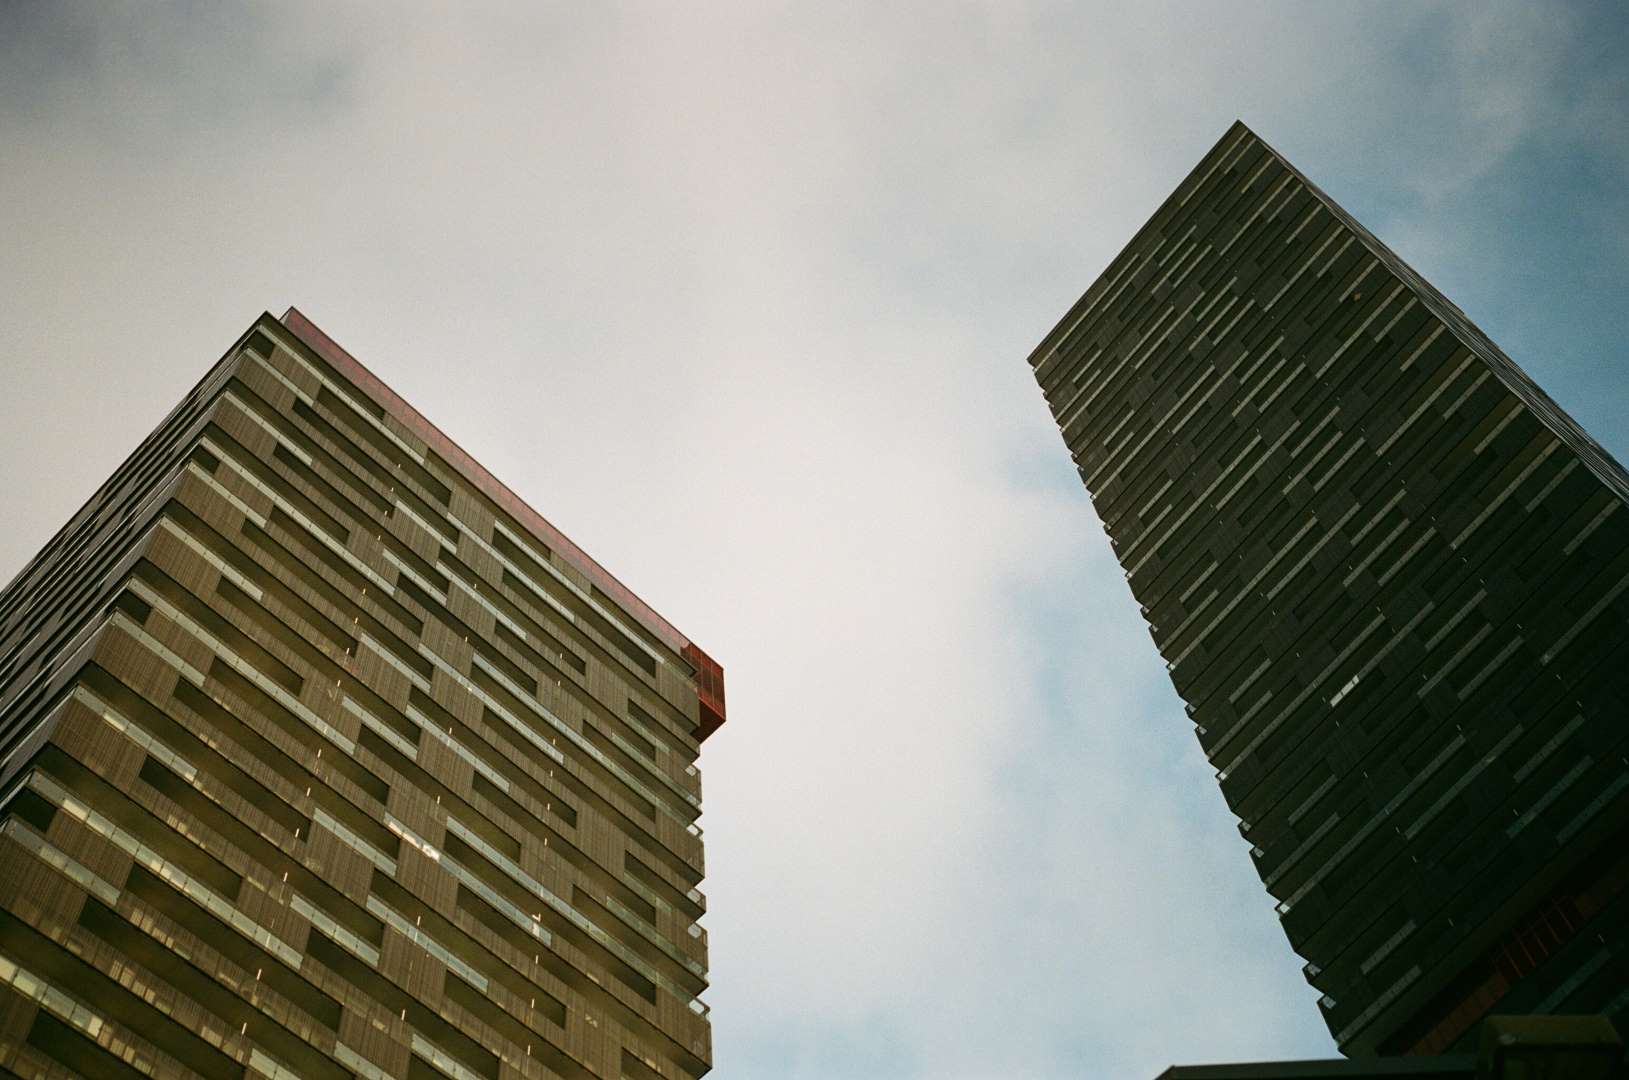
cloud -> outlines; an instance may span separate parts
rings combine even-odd
[[[1497,298],[1500,268],[1521,258],[1519,235],[1467,262],[1457,230],[1497,230],[1462,194],[1509,177],[1540,131],[1576,150],[1623,99],[1623,78],[1574,103],[1559,89],[1596,24],[1534,23],[1521,6],[1413,7],[952,5],[707,5],[445,11],[295,6],[221,15],[178,7],[126,17],[99,7],[7,8],[0,123],[25,135],[22,160],[0,172],[0,226],[16,241],[0,265],[13,316],[0,326],[12,386],[0,443],[12,505],[0,561],[19,567],[260,309],[295,303],[726,665],[732,718],[704,753],[717,1077],[1151,1076],[1169,1062],[1330,1053],[1315,1008],[1023,360],[1039,339],[1236,115],[1249,122],[1407,254]],[[1585,340],[1559,333],[1531,370],[1547,382]]]

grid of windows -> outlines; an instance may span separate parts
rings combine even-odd
[[[294,310],[258,321],[0,597],[0,1066],[22,1075],[376,1077],[700,1077],[710,1065],[699,802],[698,746],[724,719],[719,668]]]
[[[1031,356],[1031,364],[1255,861],[1340,1045],[1349,1052],[1438,1050],[1458,1044],[1490,1008],[1622,1013],[1629,970],[1624,924],[1629,783],[1622,710],[1629,697],[1629,476],[1454,307],[1251,131],[1235,124]]]

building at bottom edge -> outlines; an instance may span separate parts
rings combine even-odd
[[[1477,1050],[1448,1054],[1175,1066],[1160,1074],[1155,1080],[1622,1080],[1629,1072],[1621,1036],[1608,1018],[1600,1015],[1557,1015],[1553,1016],[1491,1016],[1476,1025]]]

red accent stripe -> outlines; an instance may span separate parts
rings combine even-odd
[[[698,740],[703,741],[725,722],[724,680],[722,667],[694,645],[689,645],[683,653],[684,657],[696,670],[696,680],[701,716],[697,734]]]

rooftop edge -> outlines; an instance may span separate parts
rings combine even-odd
[[[722,667],[508,487],[292,304],[280,319],[280,324],[316,354],[371,398],[475,487],[565,558],[633,619],[692,665],[701,708],[697,739],[702,742],[725,722],[725,709]]]

